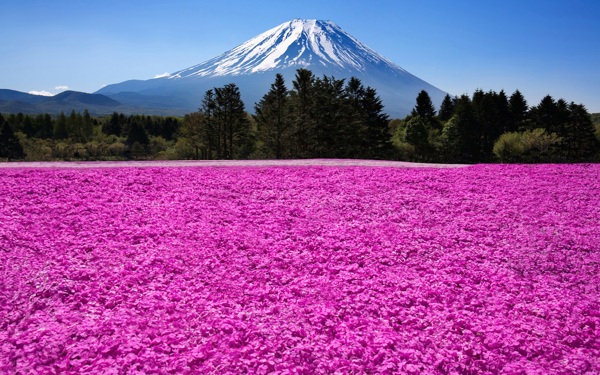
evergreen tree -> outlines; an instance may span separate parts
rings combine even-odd
[[[546,95],[537,106],[531,109],[531,115],[533,122],[533,128],[540,128],[544,129],[549,133],[557,133],[557,129],[559,128],[558,119],[558,114],[559,110],[556,102],[550,95]]]
[[[220,136],[221,132],[220,124],[215,119],[216,101],[214,93],[214,90],[210,89],[205,92],[199,112],[202,114],[202,121],[204,132],[204,142],[207,148],[208,153],[207,158],[212,161],[213,156],[219,159],[223,159],[224,151],[221,144],[222,137]]]
[[[473,97],[473,107],[477,124],[478,125],[481,148],[479,154],[482,161],[489,161],[494,158],[493,151],[493,145],[497,138],[506,131],[509,116],[508,99],[502,90],[499,94],[493,91],[485,92],[478,90]]]
[[[0,134],[0,157],[6,158],[10,161],[12,159],[23,159],[25,156],[25,154],[18,138],[15,134],[11,126],[8,122],[4,122],[1,129]]]
[[[338,80],[333,77],[326,76],[316,80],[313,88],[315,97],[313,110],[314,120],[314,126],[313,131],[314,139],[311,152],[312,156],[321,158],[342,157],[351,157],[357,150],[356,137],[353,137],[348,119],[349,113],[349,106],[347,105],[344,84],[344,80]]]
[[[381,100],[377,94],[375,88],[367,87],[361,102],[361,107],[364,117],[365,139],[365,150],[364,157],[375,159],[384,159],[391,158],[393,149],[391,142],[391,135],[388,127],[389,117],[383,111],[384,107]]]
[[[259,141],[263,141],[262,142],[267,154],[278,159],[283,158],[289,150],[291,139],[291,125],[289,101],[289,95],[283,76],[278,73],[269,91],[255,107],[255,119],[257,123]]]
[[[36,134],[36,130],[34,126],[34,124],[31,118],[27,115],[24,119],[23,128],[23,132],[26,136],[27,138],[31,138],[35,136]]]
[[[438,113],[438,118],[441,122],[445,122],[447,121],[453,116],[455,108],[455,103],[453,99],[451,98],[449,94],[446,94],[446,95],[443,100]]]
[[[419,92],[419,93],[416,99],[416,105],[411,114],[412,115],[421,117],[426,123],[433,124],[433,119],[436,115],[435,108],[427,91],[423,90]]]
[[[578,104],[571,102],[568,106],[570,113],[569,119],[566,125],[564,140],[563,144],[565,146],[568,159],[574,161],[589,161],[599,152],[599,143],[595,136],[595,128],[590,115],[584,105]]]
[[[308,157],[310,154],[309,148],[314,142],[313,136],[315,127],[314,105],[315,103],[313,87],[315,83],[315,77],[311,71],[304,69],[298,69],[296,73],[291,94],[293,116],[292,139],[293,143],[292,150],[292,154],[296,157]]]
[[[149,139],[147,133],[142,125],[139,120],[134,120],[131,124],[128,135],[127,134],[126,144],[130,147],[137,143],[146,149],[149,144]]]
[[[53,134],[53,138],[59,140],[68,138],[67,123],[67,119],[64,113],[65,112],[61,112],[57,118],[54,124]]]
[[[83,123],[81,115],[72,110],[67,120],[66,125],[67,129],[68,137],[72,138],[74,141],[79,142],[83,141]]]
[[[235,159],[247,157],[251,151],[252,134],[249,121],[245,112],[239,89],[235,84],[232,83],[220,88],[215,88],[215,119],[222,129],[223,155],[223,159]]]
[[[528,110],[528,106],[527,102],[524,97],[519,90],[516,90],[509,99],[509,120],[506,131],[511,132],[526,128],[526,125],[523,123],[527,120]]]
[[[86,109],[85,108],[82,118],[82,136],[83,140],[87,141],[91,140],[94,134],[94,128],[93,121],[88,110]]]
[[[457,145],[459,152],[459,162],[476,162],[480,160],[481,140],[481,131],[478,123],[476,117],[473,103],[467,95],[462,95],[457,101],[456,105],[454,126],[456,127],[457,138]]]
[[[107,135],[114,135],[119,136],[122,134],[121,123],[121,119],[118,113],[117,112],[113,112],[113,113],[108,121],[102,125],[102,132]]]

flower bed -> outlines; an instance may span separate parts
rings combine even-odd
[[[377,167],[177,167],[62,169],[0,169],[0,373],[203,373],[267,373],[290,374],[360,373],[490,373],[599,373],[600,365],[600,165],[478,166],[455,169],[412,169]]]

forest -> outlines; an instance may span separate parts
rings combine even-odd
[[[289,88],[281,75],[277,74],[269,90],[249,113],[241,99],[239,88],[233,83],[206,91],[197,111],[180,118],[113,113],[109,116],[91,116],[89,112],[52,115],[0,114],[0,161],[12,161],[172,159],[261,159],[340,158],[376,159],[445,163],[496,163],[589,162],[600,161],[600,114],[590,114],[584,105],[547,96],[536,105],[530,106],[518,90],[509,96],[504,92],[478,90],[470,96],[465,94],[457,97],[447,95],[439,108],[435,108],[427,92],[422,90],[416,98],[412,112],[403,119],[389,119],[375,88],[364,86],[357,77],[346,80],[326,76],[317,77],[309,70],[299,68]]]

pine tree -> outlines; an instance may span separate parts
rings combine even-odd
[[[145,148],[147,148],[149,144],[149,139],[147,133],[142,125],[138,120],[134,120],[131,125],[126,141],[126,144],[131,147],[135,143],[139,144]]]
[[[255,107],[255,119],[257,123],[259,140],[263,143],[265,149],[268,155],[280,159],[284,157],[289,150],[291,139],[291,121],[289,113],[290,109],[289,104],[289,95],[283,76],[278,73],[269,91]]]
[[[559,128],[558,119],[558,106],[555,100],[549,95],[546,95],[540,102],[537,106],[531,109],[531,114],[533,122],[533,128],[540,128],[545,129],[549,133],[557,133],[557,129]]]
[[[453,99],[451,98],[449,94],[446,94],[446,95],[443,100],[438,113],[438,118],[441,122],[445,122],[447,121],[453,116],[455,108],[455,103]]]
[[[0,157],[6,158],[10,161],[12,159],[23,159],[25,156],[22,146],[18,138],[15,134],[11,126],[8,122],[4,122],[1,129],[0,134]]]
[[[569,119],[566,125],[564,140],[563,144],[565,145],[568,159],[574,161],[589,161],[599,152],[599,143],[595,136],[595,129],[590,115],[584,105],[578,104],[571,102],[568,106],[570,114]]]
[[[104,123],[102,126],[102,132],[107,135],[113,135],[120,136],[122,132],[121,123],[121,119],[118,113],[114,112],[111,116],[108,122]]]
[[[36,134],[36,130],[34,126],[34,124],[31,118],[27,115],[24,119],[23,128],[23,132],[26,136],[27,138],[31,138],[35,136]]]
[[[391,135],[388,128],[389,118],[383,111],[384,107],[380,98],[377,94],[375,88],[367,87],[361,102],[361,108],[364,115],[365,141],[365,157],[375,159],[387,159],[392,157],[393,148],[391,142]]]
[[[88,141],[93,137],[94,129],[93,121],[88,110],[86,109],[85,109],[83,114],[82,121],[82,132],[83,140]]]
[[[510,132],[514,132],[522,128],[526,127],[524,123],[527,119],[528,111],[528,106],[527,102],[524,97],[519,90],[516,90],[509,99],[509,120],[506,131]]]
[[[436,116],[435,108],[427,91],[423,90],[419,92],[419,93],[416,99],[416,105],[411,114],[411,115],[420,117],[428,123],[432,123],[433,118]]]
[[[293,140],[292,153],[295,157],[307,157],[311,156],[309,148],[314,142],[313,138],[315,126],[314,105],[315,107],[314,91],[315,77],[311,71],[304,69],[298,69],[293,82],[293,89],[291,93],[291,98],[293,115],[292,142]]]
[[[220,132],[221,134],[220,124],[215,121],[216,100],[213,89],[210,89],[205,92],[199,111],[202,115],[202,123],[205,134],[204,135],[204,142],[206,145],[208,154],[207,158],[212,161],[213,155],[218,159],[223,159],[223,150],[221,146],[221,139]]]
[[[249,121],[245,112],[244,106],[239,89],[235,84],[232,83],[220,88],[215,88],[215,101],[216,105],[214,117],[217,123],[221,125],[222,132],[221,136],[223,141],[223,159],[235,159],[247,157],[251,151],[252,135]]]
[[[463,95],[457,100],[454,119],[455,119],[454,124],[457,136],[457,147],[459,151],[459,162],[475,162],[480,160],[481,140],[481,130],[477,121],[473,103],[467,95]]]
[[[64,113],[65,112],[61,112],[54,123],[53,136],[54,139],[65,139],[68,137],[67,124],[67,119]]]
[[[332,77],[325,76],[316,80],[313,89],[315,99],[314,104],[314,125],[312,133],[314,136],[311,152],[314,157],[327,158],[352,157],[357,151],[358,146],[357,137],[353,137],[351,125],[348,120],[350,114],[344,86],[344,80],[339,80]]]

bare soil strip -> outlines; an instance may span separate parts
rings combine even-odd
[[[158,167],[255,167],[282,166],[333,166],[337,167],[352,166],[377,167],[410,168],[455,168],[469,166],[465,164],[446,164],[418,163],[395,161],[365,160],[355,159],[296,159],[294,160],[190,160],[168,161],[121,161],[59,162],[6,162],[0,163],[0,168],[127,168]]]

